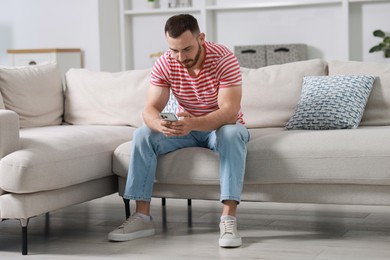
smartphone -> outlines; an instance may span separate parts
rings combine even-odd
[[[169,121],[177,121],[178,119],[177,115],[174,113],[160,113],[160,117],[162,120]]]

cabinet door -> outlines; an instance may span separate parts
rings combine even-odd
[[[48,62],[52,62],[55,61],[55,56],[50,53],[19,53],[21,54],[16,53],[14,54],[10,54],[10,62],[12,66],[20,66],[35,65],[44,63]]]

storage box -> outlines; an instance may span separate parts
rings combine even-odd
[[[266,66],[266,49],[265,45],[247,45],[245,46],[235,46],[234,49],[234,53],[238,60],[241,67],[252,68],[258,68]]]
[[[308,59],[307,58],[307,45],[305,44],[286,44],[284,45],[266,45],[266,64],[268,65],[281,64],[285,63],[299,61]]]

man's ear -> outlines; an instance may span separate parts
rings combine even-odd
[[[204,44],[205,40],[205,34],[204,33],[200,33],[199,35],[200,43],[202,46]]]

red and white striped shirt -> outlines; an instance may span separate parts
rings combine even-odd
[[[210,113],[219,109],[218,104],[218,94],[219,88],[226,88],[236,86],[242,84],[242,78],[239,64],[236,58],[230,50],[222,45],[210,42],[204,42],[204,46],[206,54],[204,64],[202,68],[196,77],[190,77],[187,69],[174,58],[170,50],[166,51],[155,63],[152,69],[151,78],[151,84],[155,86],[164,87],[169,87],[176,98],[179,105],[179,110],[187,112],[194,116],[201,116]],[[237,116],[237,122],[244,124],[243,115],[241,110]]]

